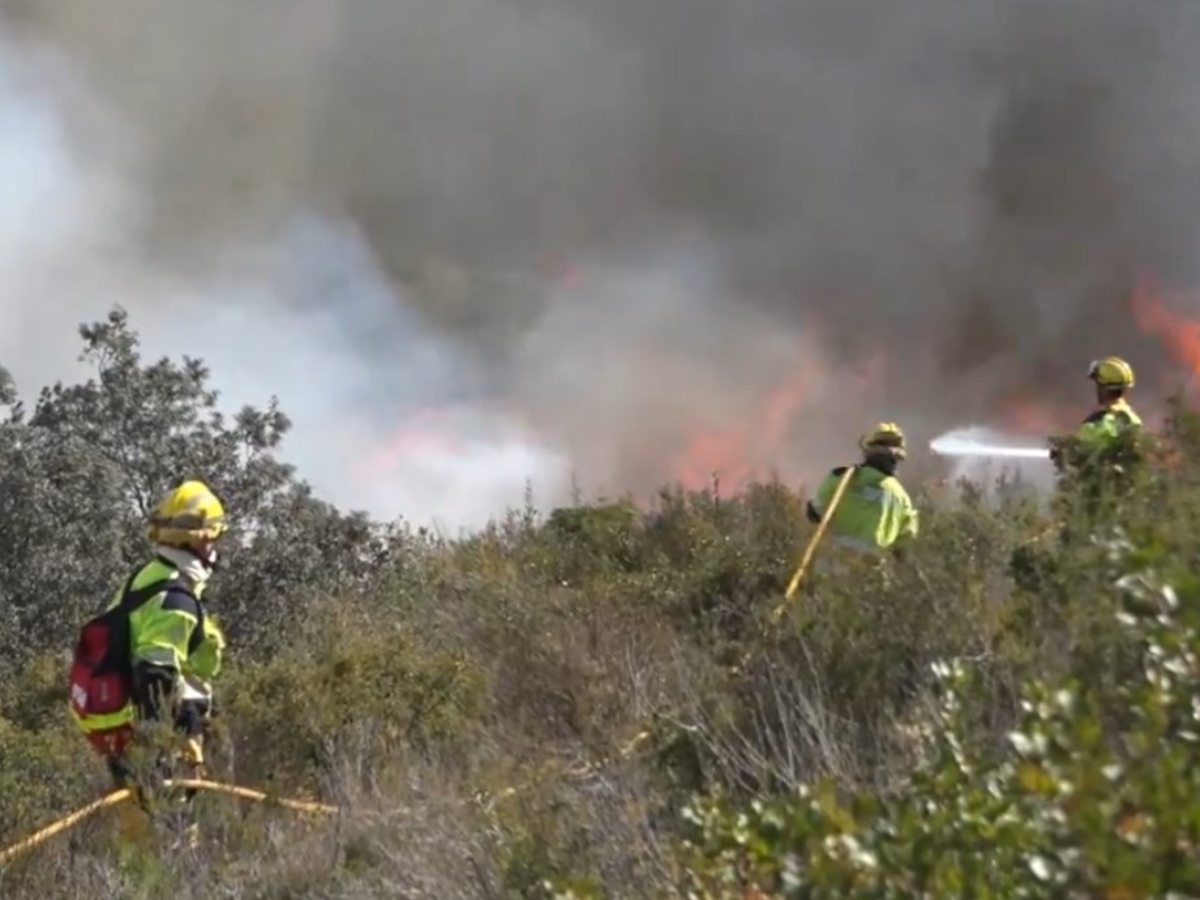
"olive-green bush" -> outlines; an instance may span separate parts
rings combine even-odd
[[[43,391],[31,412],[17,403],[0,427],[0,675],[0,845],[106,790],[105,771],[65,719],[65,660],[75,628],[145,553],[139,524],[149,502],[181,477],[203,476],[224,496],[239,522],[210,600],[230,633],[229,664],[220,681],[210,760],[217,778],[341,805],[343,815],[318,819],[204,794],[196,800],[202,840],[194,850],[115,837],[111,813],[31,852],[0,872],[0,895],[16,900],[79,897],[271,898],[518,897],[1107,897],[1196,896],[1194,723],[1200,556],[1200,423],[1180,407],[1165,432],[1064,473],[1054,497],[1039,497],[1018,482],[912,490],[922,510],[923,534],[903,558],[878,565],[836,563],[825,553],[777,628],[767,624],[808,536],[801,494],[780,483],[754,484],[732,498],[668,487],[648,506],[624,498],[548,511],[517,509],[476,534],[454,540],[324,505],[276,455],[290,425],[275,406],[222,418],[202,362],[142,361],[129,322],[121,311],[81,331],[96,378]]]
[[[693,832],[680,842],[687,865],[673,896],[702,897],[858,898],[1059,897],[1145,898],[1194,896],[1200,887],[1200,637],[1200,581],[1156,554],[1145,558],[1117,540],[1108,545],[1113,595],[1122,603],[1116,617],[1139,648],[1140,670],[1108,695],[1071,676],[1032,680],[1022,692],[1021,714],[1000,753],[977,746],[965,700],[974,672],[962,663],[937,666],[944,691],[939,708],[918,725],[922,755],[903,784],[890,792],[844,791],[829,777],[770,799],[702,798],[685,812]]]

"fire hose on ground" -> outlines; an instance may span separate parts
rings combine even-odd
[[[12,860],[59,834],[69,830],[104,809],[135,798],[134,791],[127,787],[112,792],[51,823],[18,842],[0,851],[0,867],[9,864]],[[341,808],[316,802],[272,797],[265,793],[240,786],[203,780],[187,779],[172,779],[164,782],[165,787],[220,793],[256,802],[270,802],[293,811],[326,815],[334,815],[341,812]]]
[[[135,798],[133,790],[127,788],[116,790],[54,821],[18,842],[0,851],[0,866],[5,866],[14,859],[57,835],[69,830],[102,810]],[[804,549],[799,563],[785,590],[784,599],[770,614],[768,627],[774,626],[781,619],[809,568],[816,551],[858,467],[850,466],[841,476],[826,510]],[[220,793],[255,802],[272,803],[297,812],[334,816],[344,810],[338,807],[311,801],[271,797],[266,793],[235,785],[203,780],[170,779],[164,782],[165,787]],[[627,759],[651,736],[649,731],[641,731],[619,751],[618,758]],[[586,765],[566,772],[569,776],[584,777],[597,769],[596,765]],[[496,795],[498,799],[520,792],[520,787],[512,787]],[[743,669],[753,652],[745,656],[735,670]]]

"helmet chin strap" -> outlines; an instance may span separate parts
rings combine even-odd
[[[218,562],[218,553],[215,544],[209,544],[206,552],[190,545],[186,544],[176,548],[198,561],[203,568],[210,574],[217,568]]]
[[[192,550],[193,553],[210,573],[216,570],[218,563],[218,553],[215,545],[209,545],[207,553],[202,553],[198,551]]]

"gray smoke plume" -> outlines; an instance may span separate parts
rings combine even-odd
[[[950,426],[988,422],[1003,400],[1047,394],[1086,413],[1085,363],[1098,354],[1126,354],[1149,389],[1175,373],[1156,339],[1133,328],[1127,296],[1140,268],[1188,284],[1200,222],[1199,4],[1178,0],[655,0],[258,0],[254,1],[1,0],[0,289],[6,321],[0,351],[26,389],[69,372],[77,324],[118,301],[130,309],[150,351],[203,356],[232,402],[261,402],[274,392],[297,421],[290,455],[330,499],[384,513],[470,524],[521,497],[528,477],[541,505],[565,500],[573,480],[586,490],[643,491],[682,472],[750,463],[808,480],[853,451],[853,437],[880,417],[901,421],[918,443]]]

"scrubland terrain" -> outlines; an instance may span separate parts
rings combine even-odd
[[[756,484],[729,498],[666,489],[650,507],[619,500],[548,511],[521,509],[474,536],[450,541],[400,523],[384,526],[319,503],[274,455],[289,426],[283,411],[268,409],[218,417],[202,363],[141,360],[131,325],[119,314],[83,331],[97,379],[50,389],[0,427],[0,666],[0,843],[7,844],[107,789],[104,771],[65,718],[64,663],[75,628],[144,553],[139,525],[147,504],[176,479],[198,474],[220,491],[239,522],[210,598],[231,639],[213,747],[213,773],[223,780],[340,805],[341,816],[314,817],[204,794],[197,799],[203,839],[194,851],[117,844],[107,813],[27,854],[0,873],[0,894],[11,900],[142,898],[280,900],[396,898],[1106,897],[1196,896],[1200,891],[1200,713],[1196,708],[1200,615],[1200,423],[1181,409],[1150,460],[1129,468],[1121,488],[1065,480],[1051,504],[1010,483],[984,497],[976,485],[913,491],[923,513],[923,536],[904,561],[884,569],[819,567],[778,630],[763,632],[810,530],[798,493],[781,484]]]

